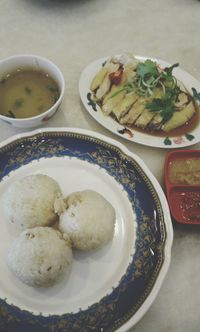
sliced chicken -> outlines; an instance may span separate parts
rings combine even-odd
[[[145,129],[150,122],[153,118],[155,114],[147,109],[144,109],[144,111],[142,113],[137,119],[135,123],[136,126],[140,128]]]
[[[107,101],[116,94],[119,93],[117,92],[123,88],[121,86],[113,85],[112,86],[110,90],[106,95],[107,96],[104,96],[102,103],[103,105],[106,104]]]
[[[138,96],[136,94],[132,93],[127,95],[126,95],[116,107],[112,110],[112,115],[113,113],[118,120],[126,114],[134,103],[135,103],[138,98]]]
[[[174,112],[174,113],[170,119],[162,126],[163,131],[168,132],[185,124],[194,114],[196,110],[195,109],[194,103],[191,101],[188,105],[181,110],[179,111]]]
[[[111,87],[111,81],[109,77],[109,74],[115,72],[119,69],[120,65],[120,63],[114,63],[113,64],[112,59],[107,61],[103,68],[107,71],[105,76],[104,76],[103,80],[99,86],[98,90],[96,92],[96,98],[97,100],[101,100],[109,91]]]
[[[148,125],[148,129],[153,130],[160,130],[163,123],[163,117],[159,114],[155,114],[153,118]]]
[[[104,78],[102,83],[98,89],[96,93],[96,98],[97,100],[101,100],[106,94],[107,93],[109,92],[111,86],[111,82],[109,78],[109,76],[107,73],[106,76]]]
[[[105,115],[109,115],[114,109],[121,102],[125,95],[125,91],[122,91],[118,93],[112,97],[112,96],[114,93],[115,89],[110,89],[112,90],[108,93],[103,102],[102,110]],[[110,95],[110,96],[108,99],[107,96]],[[117,86],[112,86],[115,87]]]
[[[112,61],[115,61],[111,58],[112,59],[108,59],[104,65],[98,72],[93,79],[90,88],[93,92],[94,91],[101,86],[104,80],[106,75],[112,72],[114,72],[118,70],[120,66],[120,64]],[[104,83],[105,85],[105,82]]]
[[[108,73],[110,73],[114,72],[118,70],[121,64],[119,63],[114,62],[114,60],[112,59],[110,60],[108,60],[104,66],[106,70],[107,68]]]
[[[125,64],[124,67],[124,76],[127,81],[131,81],[136,75],[135,67],[136,69],[136,67],[134,63],[127,63],[129,64]]]
[[[105,77],[108,72],[108,70],[104,67],[102,67],[100,71],[96,74],[92,81],[90,88],[93,91],[95,91],[102,83]]]
[[[182,107],[187,104],[189,100],[188,101],[189,96],[184,92],[183,92],[179,94],[178,99],[178,100],[175,104],[176,107]]]
[[[133,125],[138,117],[139,117],[144,110],[145,106],[145,99],[143,98],[139,98],[132,106],[126,115],[121,118],[120,121],[121,124]]]
[[[116,58],[109,58],[93,79],[90,87],[93,92],[94,99],[100,106],[104,115],[112,115],[123,125],[131,126],[134,125],[142,129],[146,129],[154,131],[161,130],[168,132],[183,125],[192,117],[196,110],[194,102],[182,83],[178,81],[178,85],[180,89],[179,97],[176,103],[173,103],[176,109],[171,118],[165,122],[160,114],[147,109],[145,105],[155,99],[160,99],[165,98],[165,94],[173,82],[167,82],[164,89],[161,83],[154,87],[151,96],[147,98],[143,97],[132,91],[131,87],[130,83],[133,83],[137,68],[138,61],[129,56],[118,59]],[[132,93],[127,93],[126,88],[129,92],[131,89]]]

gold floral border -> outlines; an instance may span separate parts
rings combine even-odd
[[[97,149],[95,153],[93,153],[92,158],[97,160],[98,165],[102,168],[105,158],[109,158],[109,163],[110,167],[115,166],[113,174],[116,173],[116,161],[121,168],[120,172],[128,173],[124,166],[120,165],[120,161],[128,161],[138,173],[145,183],[152,196],[156,206],[160,223],[160,233],[161,237],[159,247],[157,250],[159,250],[158,261],[150,282],[143,295],[137,303],[120,321],[115,320],[115,324],[105,331],[111,332],[123,325],[126,321],[130,319],[149,295],[154,285],[161,268],[164,261],[164,251],[166,236],[166,230],[162,208],[159,197],[155,190],[153,185],[139,164],[119,148],[98,138],[88,135],[63,131],[63,132],[57,131],[59,132],[47,132],[39,133],[25,137],[19,138],[13,142],[10,143],[0,149],[0,152],[9,153],[10,149],[18,145],[19,150],[23,150],[23,144],[27,143],[31,143],[30,148],[26,149],[26,153],[23,152],[21,157],[17,148],[15,150],[16,158],[12,152],[12,160],[5,166],[9,168],[17,168],[23,165],[30,159],[31,160],[34,147],[38,152],[38,157],[45,153],[46,144],[48,144],[48,157],[58,155],[61,153],[70,151],[57,139],[62,138],[67,138],[69,137],[83,140],[94,143],[102,147]],[[113,316],[116,304],[115,302],[104,305],[100,304],[98,308],[98,316],[105,316],[105,307],[107,314],[109,311],[109,316]],[[58,329],[63,329],[63,332],[68,330],[68,321],[64,318],[62,318],[54,324],[50,323],[49,327],[52,332]],[[138,259],[136,270],[129,282],[131,282],[141,276],[146,253],[144,252],[142,258]],[[83,153],[77,149],[73,151],[73,157],[77,157],[86,160],[91,157],[89,153]],[[139,227],[148,227],[150,221],[148,215],[147,217],[142,210],[142,214],[144,222],[145,223]],[[130,186],[130,190],[134,192],[134,183],[128,183],[129,178],[125,175],[123,184]],[[0,316],[5,317],[6,315],[6,310],[4,306],[0,305]],[[80,317],[76,322],[74,331],[79,331],[75,327],[82,326],[81,312]],[[119,158],[112,160],[112,153],[106,153],[111,150],[118,154]],[[56,138],[58,144],[52,143],[52,138]],[[38,138],[44,138],[38,146]],[[0,176],[5,172],[5,167],[2,171],[0,168]],[[135,203],[139,208],[140,202],[136,200]],[[15,318],[8,316],[8,321]],[[91,317],[88,317],[88,324],[91,325],[91,322],[89,323]],[[148,240],[152,243],[152,238]],[[31,318],[28,322],[31,323]],[[16,323],[18,320],[16,317]]]

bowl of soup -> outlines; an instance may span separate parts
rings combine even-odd
[[[16,127],[27,128],[37,127],[43,124],[51,118],[57,111],[63,99],[65,84],[63,75],[59,68],[51,61],[41,56],[28,54],[22,54],[9,57],[0,61],[0,120]]]

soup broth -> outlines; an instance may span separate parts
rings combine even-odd
[[[26,69],[19,69],[14,72],[8,74],[1,79],[0,84],[0,114],[8,117],[19,118],[27,118],[31,117],[36,116],[46,111],[55,104],[59,97],[60,93],[59,88],[57,84],[54,80],[49,74],[41,71],[28,68]]]

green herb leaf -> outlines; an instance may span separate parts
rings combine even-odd
[[[146,104],[146,108],[150,110],[151,111],[155,112],[159,112],[161,111],[163,107],[163,103],[162,99],[154,98],[152,101]]]
[[[13,110],[8,110],[8,112],[7,116],[12,118],[16,118],[15,114],[11,111]]]
[[[47,85],[46,87],[50,92],[55,93],[59,93],[58,90],[59,89],[55,86],[51,85]]]
[[[172,65],[173,66],[167,67],[163,70],[168,74],[166,75],[172,76],[172,73],[173,69],[179,66],[179,63],[176,63]]]
[[[24,101],[24,99],[23,98],[19,98],[15,100],[13,107],[14,109],[18,109],[23,105]]]
[[[53,97],[54,103],[56,103],[59,98],[59,97],[60,96],[56,95]]]
[[[177,102],[178,100],[179,95],[181,91],[179,87],[176,85],[175,87],[171,88],[167,88],[166,91],[165,95],[162,97],[166,100],[170,100],[174,102]]]
[[[159,76],[159,72],[157,66],[157,64],[151,60],[147,59],[144,63],[139,63],[136,70],[137,73],[142,79],[151,77],[151,76],[155,77]]]
[[[30,89],[27,85],[25,88],[25,91],[27,95],[31,95],[32,92],[31,87]]]
[[[146,108],[150,110],[151,112],[155,112],[159,113],[162,117],[164,121],[166,121],[170,119],[175,111],[176,111],[176,109],[171,99],[166,98],[166,96],[165,96],[161,99],[154,98],[151,102],[150,102],[146,104]]]
[[[175,108],[173,105],[166,105],[166,107],[162,110],[161,110],[160,114],[162,117],[164,121],[168,121],[172,116],[176,109]]]

